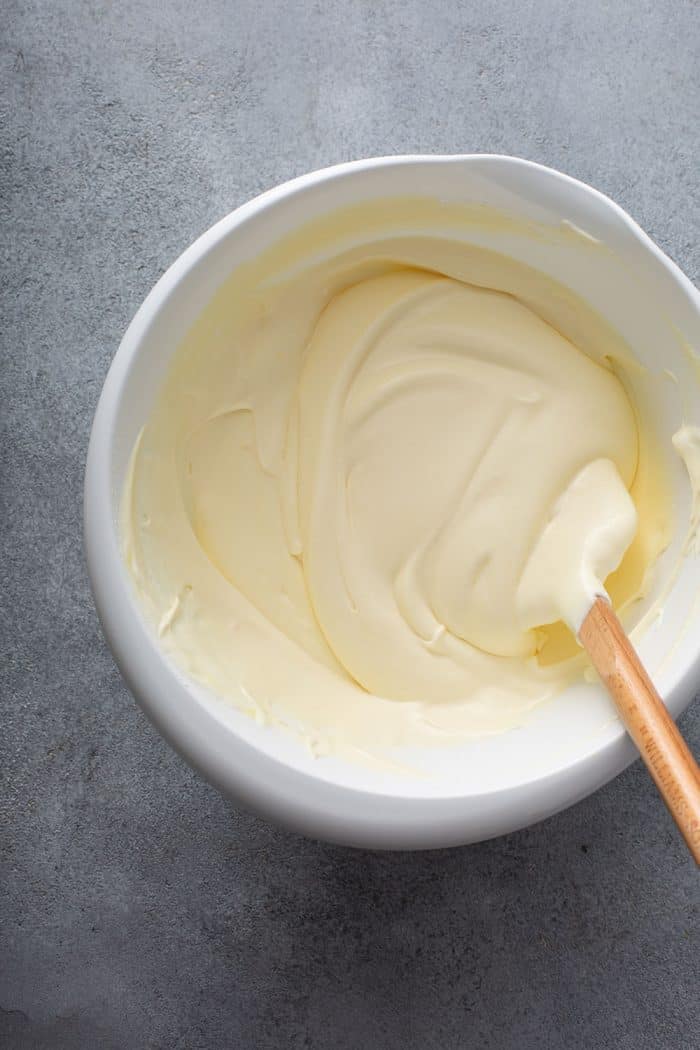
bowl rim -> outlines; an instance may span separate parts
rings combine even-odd
[[[413,154],[367,158],[325,167],[281,183],[241,205],[200,235],[161,276],[132,319],[111,362],[95,412],[89,443],[84,484],[84,543],[89,579],[102,629],[121,673],[141,708],[174,749],[222,792],[258,814],[297,831],[345,844],[386,848],[429,848],[483,840],[544,819],[591,793],[620,773],[638,755],[621,725],[615,737],[596,744],[589,752],[555,770],[512,786],[440,795],[398,794],[331,781],[293,767],[230,730],[224,735],[220,723],[198,702],[159,647],[139,612],[122,568],[109,466],[124,387],[131,367],[153,320],[190,271],[241,223],[278,200],[317,185],[373,168],[425,164],[463,164],[492,162],[527,169],[591,197],[607,208],[665,269],[696,310],[700,311],[700,294],[682,271],[616,202],[584,182],[536,162],[501,154],[474,153],[470,154]],[[692,699],[700,673],[700,651],[667,692],[666,703],[676,718]]]

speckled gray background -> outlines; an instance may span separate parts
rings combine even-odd
[[[186,2],[4,0],[0,22],[2,88],[0,92],[2,301],[0,395],[0,671],[2,679],[0,1046],[9,1050],[194,1050],[291,1048],[449,1050],[453,1048],[691,1050],[700,1046],[699,880],[645,773],[637,766],[588,801],[532,829],[479,846],[421,855],[353,852],[296,838],[232,808],[170,752],[133,704],[102,640],[89,594],[81,551],[81,484],[91,416],[111,357],[134,310],[163,269],[212,222],[263,188],[315,167],[365,155],[420,151],[502,151],[544,161],[592,183],[620,201],[693,278],[698,278],[698,63],[700,8],[690,0],[501,0],[464,3],[428,0]],[[700,704],[681,721],[694,750],[700,750]]]

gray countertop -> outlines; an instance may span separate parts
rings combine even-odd
[[[205,228],[250,196],[293,175],[343,159],[400,152],[507,152],[545,162],[592,183],[621,202],[692,278],[698,279],[698,126],[700,11],[692,0],[421,2],[416,0],[115,3],[8,0],[2,17],[0,210],[3,234],[0,488],[0,599],[2,704],[0,1044],[9,1050],[291,1048],[451,1050],[455,1048],[684,1049],[700,1047],[699,879],[674,828],[639,764],[593,797],[539,826],[483,845],[426,854],[358,853],[297,838],[231,807],[171,753],[131,700],[102,639],[90,596],[81,551],[81,484],[91,418],[110,359],[133,312],[164,268]],[[700,704],[681,720],[691,746],[700,751]]]

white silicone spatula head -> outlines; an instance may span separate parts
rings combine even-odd
[[[634,503],[614,463],[608,459],[598,459],[586,465],[573,479],[553,507],[550,518],[535,545],[522,575],[516,598],[523,623],[531,627],[563,620],[577,634],[596,597],[605,595],[604,581],[619,565],[636,532],[637,514]]]

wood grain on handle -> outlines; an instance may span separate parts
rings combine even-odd
[[[700,866],[700,769],[640,661],[610,604],[603,598],[597,598],[579,631],[579,638],[615,702],[621,717],[650,772],[666,804],[677,824],[696,862]]]

